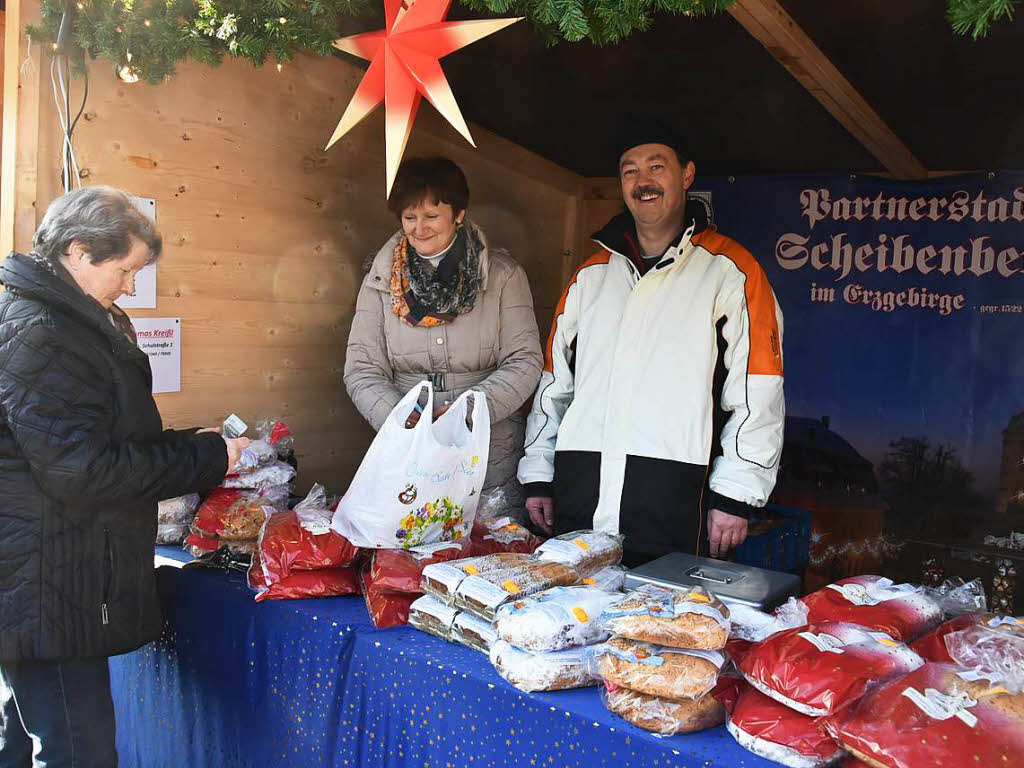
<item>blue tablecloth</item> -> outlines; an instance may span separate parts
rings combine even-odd
[[[160,567],[157,574],[166,618],[165,634],[157,643],[110,661],[118,731],[118,748],[123,766],[363,766],[367,768],[440,768],[528,766],[762,768],[776,765],[742,750],[723,729],[660,739],[619,719],[604,708],[596,689],[525,695],[502,680],[481,654],[405,627],[379,632],[372,627],[360,597],[254,603],[241,575],[209,570]]]

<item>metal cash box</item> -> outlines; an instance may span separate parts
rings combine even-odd
[[[672,553],[631,570],[626,574],[626,586],[631,589],[647,583],[668,587],[689,588],[698,585],[713,593],[725,604],[741,604],[768,612],[791,597],[801,594],[801,579],[796,575],[681,553]]]

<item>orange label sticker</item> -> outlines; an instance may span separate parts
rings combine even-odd
[[[585,550],[589,550],[589,547],[582,539],[578,538],[573,541],[580,549]]]
[[[586,622],[590,619],[587,614],[582,607],[577,606],[572,609],[572,611],[577,620],[581,622]]]
[[[509,530],[513,531],[518,530],[518,525],[514,524],[512,524],[508,526],[508,530]]]
[[[688,596],[688,598],[696,602],[705,603],[710,603],[711,599],[707,596],[703,594],[695,592],[691,592]]]
[[[887,637],[877,637],[876,640],[880,643],[889,647],[898,647],[899,643]]]
[[[596,585],[597,583],[596,579],[592,578],[584,578],[581,583],[587,585]]]
[[[472,565],[467,565],[463,567],[464,572],[469,575],[479,575],[479,569]]]
[[[989,689],[982,694],[987,696],[990,695],[1004,694],[1008,694],[1009,692],[1006,688],[1000,685]]]
[[[502,586],[505,590],[511,594],[518,594],[520,591],[520,589],[516,583],[510,579],[502,582]]]

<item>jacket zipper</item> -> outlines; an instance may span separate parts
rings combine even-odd
[[[104,527],[104,551],[106,563],[103,595],[101,607],[101,619],[103,625],[109,625],[108,604],[113,575],[113,554],[110,539],[109,528]]]

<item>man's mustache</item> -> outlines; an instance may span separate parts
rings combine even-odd
[[[663,195],[664,191],[662,188],[651,185],[636,187],[632,193],[632,197],[637,200],[639,200],[646,195]]]

